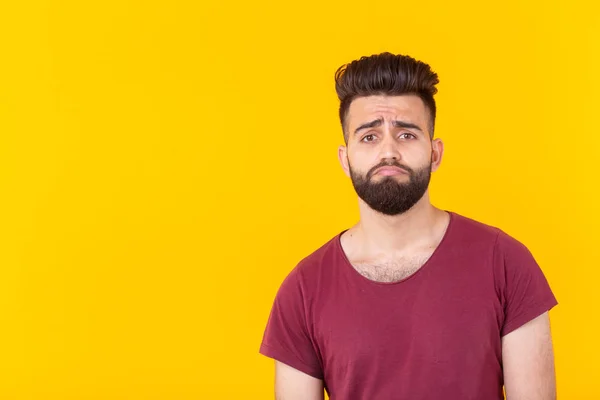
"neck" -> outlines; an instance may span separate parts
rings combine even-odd
[[[364,251],[372,254],[383,253],[388,254],[401,253],[416,247],[427,246],[440,231],[440,226],[446,224],[447,220],[446,212],[435,207],[430,203],[427,191],[424,196],[409,210],[402,214],[394,216],[385,215],[375,211],[359,199],[360,220],[353,229]]]

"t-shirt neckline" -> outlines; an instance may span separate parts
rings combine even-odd
[[[450,235],[452,229],[455,223],[456,216],[454,212],[446,210],[443,210],[449,214],[450,218],[447,228],[441,240],[427,261],[415,272],[409,276],[397,281],[391,282],[380,282],[369,279],[358,272],[351,263],[346,254],[341,244],[341,236],[349,229],[346,229],[340,232],[335,239],[337,249],[341,255],[345,269],[350,269],[350,273],[367,283],[372,285],[383,286],[390,286],[399,285],[408,281],[421,274],[423,270],[427,268],[434,262],[438,255],[442,250]]]

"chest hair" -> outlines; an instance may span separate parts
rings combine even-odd
[[[357,272],[369,279],[378,282],[389,283],[399,281],[407,278],[419,270],[427,261],[430,258],[433,251],[428,251],[427,253],[409,257],[405,257],[400,259],[377,262],[357,261],[350,262]]]

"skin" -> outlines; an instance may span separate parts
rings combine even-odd
[[[276,360],[275,365],[275,396],[276,400],[324,400],[324,384],[322,380],[315,378]]]
[[[505,388],[507,400],[556,400],[556,388],[555,367],[549,316],[547,311],[545,313],[525,324],[502,338],[502,352]]]
[[[348,136],[347,146],[339,146],[338,157],[343,170],[350,178],[350,169],[363,175],[384,160],[397,162],[416,170],[431,162],[432,173],[440,167],[445,147],[440,139],[431,139],[429,127],[429,112],[420,98],[413,95],[396,96],[373,96],[357,98],[351,103],[345,125],[345,132]],[[421,199],[409,210],[399,215],[389,216],[376,212],[359,198],[360,221],[342,235],[341,241],[344,251],[357,271],[371,279],[387,281],[406,277],[419,269],[435,249],[443,237],[449,222],[449,214],[431,205],[428,189]],[[545,313],[502,338],[503,367],[507,400],[550,400],[556,398],[553,352],[548,314]],[[276,400],[320,400],[324,398],[322,381],[305,374],[276,360]],[[355,132],[360,126],[378,119],[382,121],[379,125]],[[415,128],[398,127],[393,121],[402,121],[414,124]],[[393,175],[394,179],[407,180],[409,175],[401,173]],[[382,175],[374,174],[371,179],[383,179]]]

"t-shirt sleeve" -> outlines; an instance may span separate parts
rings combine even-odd
[[[558,303],[543,272],[531,253],[525,245],[503,232],[499,233],[496,251],[499,251],[502,265],[504,287],[503,294],[504,320],[500,336],[504,336],[520,327],[531,320],[556,306]]]
[[[268,320],[260,348],[260,353],[288,365],[317,379],[323,379],[322,369],[307,327],[307,321],[305,307],[305,300],[300,285],[298,269],[296,267],[286,278],[281,285],[276,295]]]

